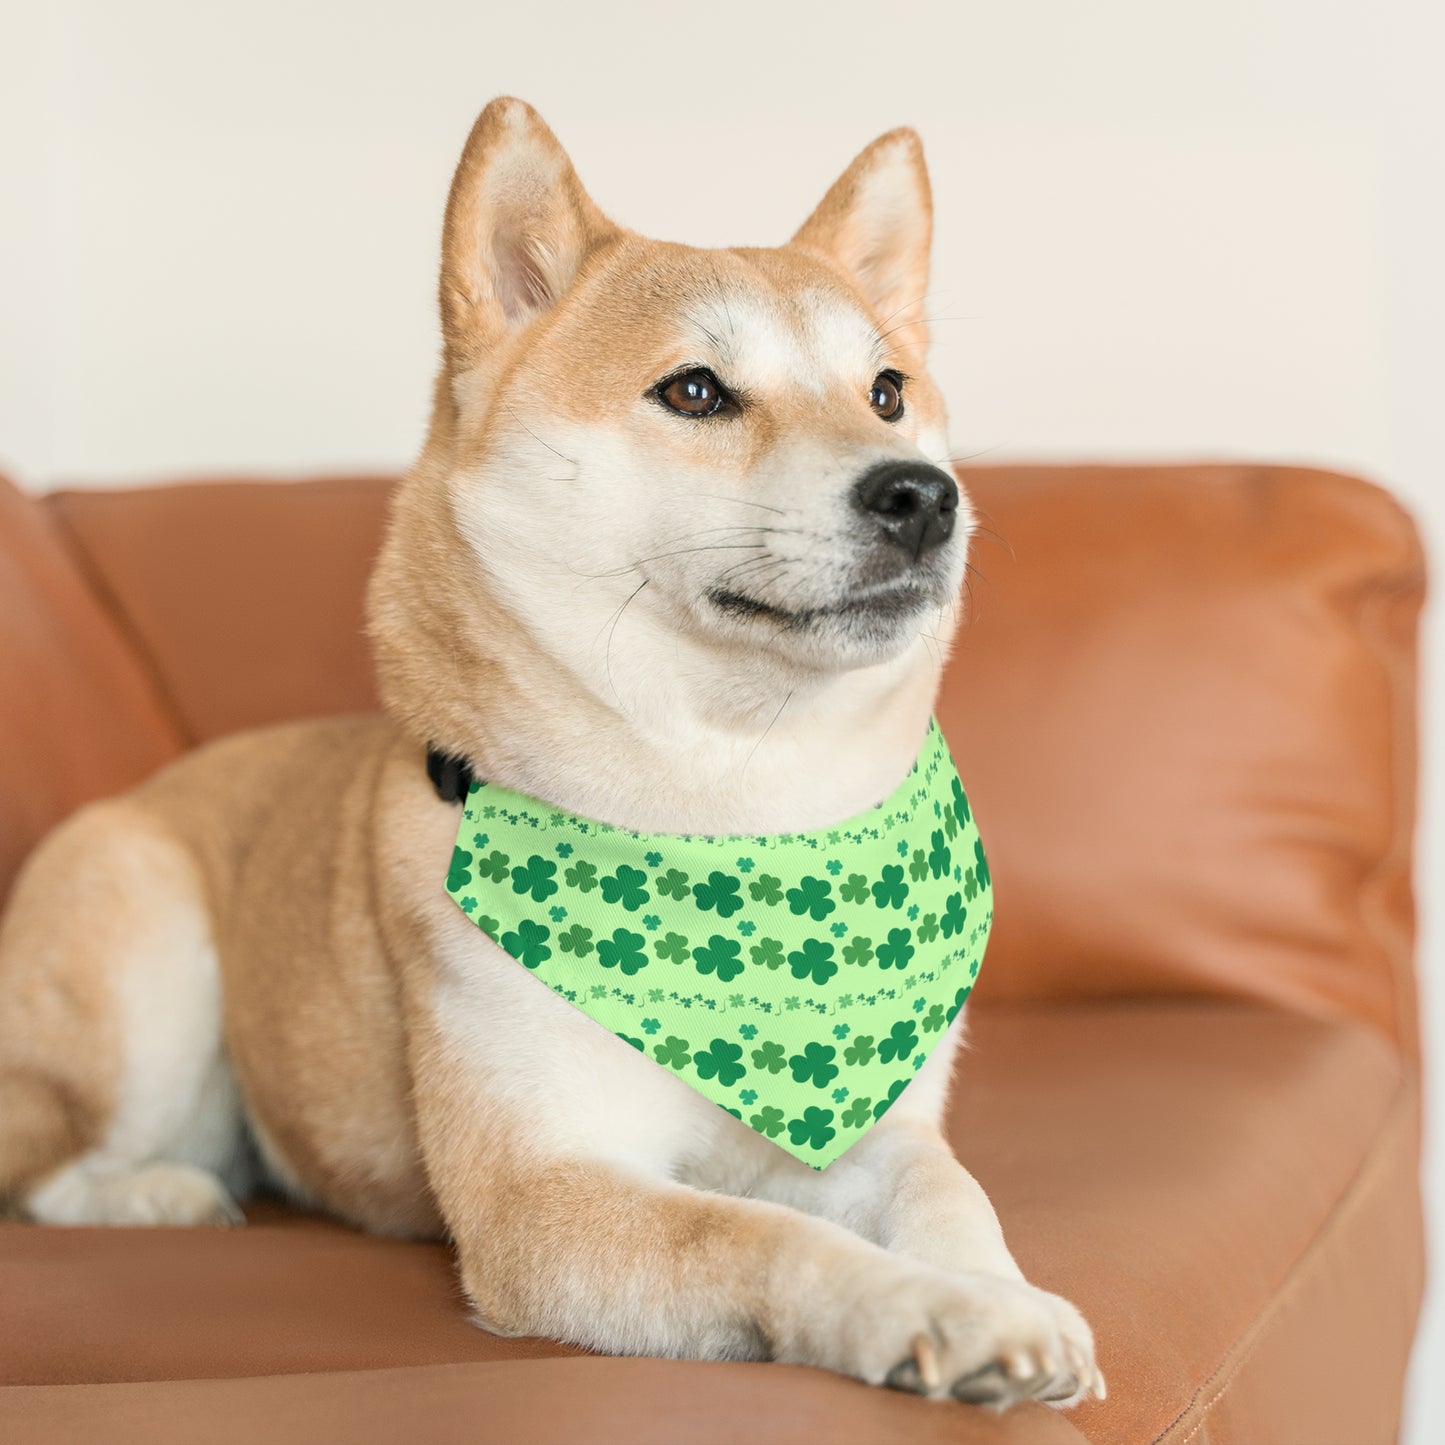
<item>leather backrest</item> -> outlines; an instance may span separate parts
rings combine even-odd
[[[275,721],[377,709],[361,611],[366,581],[379,541],[390,478],[327,478],[300,483],[211,481],[142,489],[58,492],[49,499],[97,579],[131,623],[192,743]]]
[[[0,902],[4,899],[24,857],[50,827],[85,801],[128,788],[180,753],[182,735],[117,621],[96,596],[42,505],[0,477]]]
[[[1194,992],[1268,999],[1295,1009],[1363,1018],[1413,1052],[1415,1031],[1410,873],[1416,764],[1414,646],[1425,571],[1415,528],[1387,493],[1358,480],[1300,468],[1202,467],[978,468],[963,475],[983,514],[972,582],[972,620],[960,633],[939,709],[992,859],[997,911],[980,1001]]]
[[[1298,468],[1120,467],[972,468],[963,475],[982,515],[966,612],[939,709],[982,827],[996,883],[997,917],[978,1002],[1198,993],[1270,1000],[1293,1009],[1363,1018],[1413,1053],[1415,1036],[1410,869],[1415,777],[1414,640],[1424,569],[1414,527],[1388,495],[1361,481]],[[383,478],[298,483],[216,483],[135,491],[59,493],[51,504],[157,673],[192,742],[261,722],[374,706],[360,619],[364,579],[378,543],[387,487]]]

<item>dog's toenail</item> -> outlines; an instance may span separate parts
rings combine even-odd
[[[936,1348],[930,1336],[922,1333],[914,1336],[911,1344],[912,1356],[916,1363],[920,1377],[926,1389],[930,1391],[937,1389],[941,1383],[942,1379]]]

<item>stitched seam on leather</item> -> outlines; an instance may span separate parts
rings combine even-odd
[[[1255,1349],[1283,1314],[1291,1296],[1309,1279],[1316,1258],[1331,1241],[1344,1220],[1366,1196],[1376,1177],[1389,1162],[1390,1150],[1377,1146],[1361,1165],[1332,1206],[1326,1218],[1288,1270],[1283,1281],[1229,1351],[1229,1356],[1193,1394],[1187,1405],[1155,1436],[1151,1445],[1163,1445],[1172,1439],[1174,1445],[1188,1445],[1207,1423],[1211,1411],[1227,1393],[1237,1374],[1253,1357]],[[1392,1098],[1375,1138],[1393,1134],[1404,1122],[1405,1111],[1418,1084],[1418,1074],[1408,1070]],[[1175,1432],[1195,1413],[1198,1417],[1186,1435],[1175,1438]],[[1211,1385],[1217,1388],[1201,1406],[1200,1398]]]
[[[179,737],[182,752],[193,749],[199,741],[185,717],[154,654],[135,621],[106,580],[94,557],[60,507],[47,504],[46,512],[90,591],[117,630],[136,663],[145,676],[161,709]]]

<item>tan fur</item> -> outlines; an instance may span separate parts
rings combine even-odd
[[[893,580],[865,570],[872,543],[850,500],[855,476],[878,461],[943,459],[944,411],[925,369],[930,194],[916,135],[892,131],[859,155],[787,247],[709,251],[647,241],[609,222],[585,194],[557,140],[528,107],[505,99],[486,108],[467,141],[446,209],[440,295],[445,352],[423,453],[397,495],[367,607],[387,718],[280,727],[223,741],[187,757],[126,797],[85,809],[44,843],[19,881],[0,938],[0,1192],[33,1217],[61,1222],[228,1222],[257,1169],[291,1193],[378,1232],[452,1236],[478,1321],[501,1332],[545,1332],[600,1349],[804,1361],[921,1391],[997,1402],[1102,1391],[1087,1327],[1068,1304],[1022,1282],[985,1195],[946,1150],[939,1129],[957,1028],[883,1120],[821,1176],[776,1149],[549,992],[463,918],[441,888],[458,814],[433,794],[422,764],[428,742],[467,757],[479,773],[577,811],[649,831],[759,832],[820,826],[885,797],[918,748],[950,631],[969,515],[960,504],[960,539]],[[652,395],[660,379],[690,365],[709,365],[742,399],[738,412],[703,423],[670,415]],[[904,415],[886,423],[868,407],[872,377],[886,367],[906,375]],[[736,577],[760,609],[740,619],[716,597]],[[876,612],[867,599],[894,587],[919,601]]]

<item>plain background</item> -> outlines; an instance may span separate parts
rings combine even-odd
[[[0,465],[32,488],[213,474],[401,467],[420,441],[437,343],[433,301],[440,209],[451,169],[474,113],[495,93],[520,93],[549,118],[603,209],[645,233],[706,245],[785,239],[857,148],[882,129],[910,122],[924,135],[937,197],[935,370],[952,405],[954,451],[1006,458],[1264,458],[1326,463],[1386,481],[1416,512],[1438,565],[1445,552],[1445,83],[1445,10],[1426,0],[1324,5],[1315,0],[1062,0],[628,4],[247,0],[246,4],[4,0],[0,20]],[[1441,770],[1428,750],[1421,882],[1427,1022],[1436,1061],[1430,1183],[1437,1238],[1445,1237],[1445,1013]],[[1445,1309],[1438,1290],[1417,1350],[1409,1442],[1445,1440]],[[1429,627],[1425,737],[1445,723],[1445,631]]]

